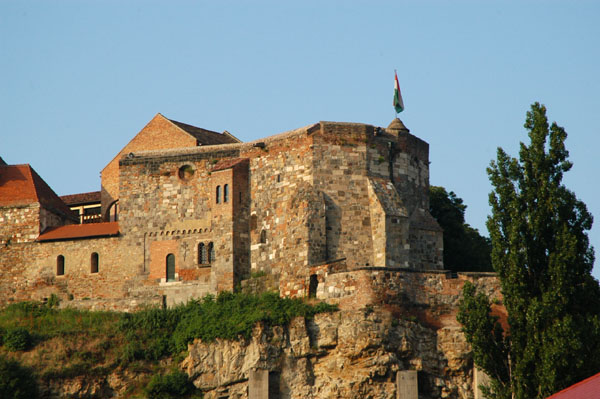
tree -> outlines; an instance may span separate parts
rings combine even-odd
[[[480,235],[478,231],[466,223],[464,217],[467,206],[462,201],[453,191],[447,192],[445,187],[431,186],[429,191],[430,197],[430,212],[444,230],[443,236],[444,250],[443,258],[445,268],[456,271],[492,271],[490,256],[491,246],[489,239]]]
[[[509,331],[503,331],[498,322],[490,313],[490,301],[485,295],[476,293],[472,285],[466,284],[458,318],[462,324],[467,340],[473,345],[473,361],[488,374],[492,381],[488,396],[494,398],[544,398],[572,384],[600,371],[600,290],[597,282],[591,275],[594,257],[587,235],[593,220],[584,203],[562,184],[563,174],[572,168],[564,142],[567,136],[566,131],[555,123],[549,126],[544,105],[535,102],[527,114],[525,125],[530,139],[529,147],[521,142],[518,160],[510,157],[499,147],[496,162],[492,161],[488,171],[493,188],[490,198],[492,213],[487,223],[492,243],[492,264],[498,275],[508,316]]]
[[[24,367],[16,361],[0,356],[0,398],[13,399],[34,399],[38,397],[38,388],[37,383],[30,369]]]

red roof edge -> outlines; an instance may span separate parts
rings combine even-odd
[[[46,241],[50,241],[67,240],[100,237],[119,236],[119,226],[118,222],[104,222],[102,223],[77,224],[61,226],[49,229],[45,232],[39,235],[40,236],[35,240],[39,242]]]
[[[557,399],[584,398],[584,397],[592,399],[594,396],[588,396],[587,390],[589,389],[593,392],[597,393],[600,392],[600,373],[591,376],[560,391],[546,398],[547,399]],[[587,392],[570,392],[580,388]],[[594,386],[584,387],[584,386],[594,382]]]

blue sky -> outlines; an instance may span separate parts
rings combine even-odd
[[[159,1],[22,1],[0,1],[0,155],[9,163],[30,163],[59,195],[100,190],[99,170],[158,112],[175,120],[218,131],[228,130],[245,142],[323,120],[362,122],[386,127],[392,119],[393,71],[397,69],[406,109],[400,116],[412,133],[430,143],[431,183],[454,191],[467,203],[466,221],[486,235],[485,221],[489,211],[487,196],[491,189],[485,170],[499,145],[516,157],[519,142],[528,140],[523,125],[528,106],[536,100],[547,106],[549,119],[566,128],[569,135],[566,143],[574,166],[564,180],[598,219],[590,234],[592,244],[600,249],[600,187],[595,182],[600,168],[596,153],[600,143],[600,1],[361,1],[245,2]],[[593,275],[600,277],[599,265]]]

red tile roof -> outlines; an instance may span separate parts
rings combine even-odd
[[[22,165],[4,165],[0,166],[0,206],[11,206],[26,205],[38,202],[45,208],[59,214],[62,214],[76,220],[76,218],[69,208],[36,172],[29,164]]]
[[[217,163],[212,170],[212,172],[228,169],[245,162],[247,162],[250,160],[247,158],[234,158],[236,159],[232,159],[222,160]]]
[[[53,228],[46,231],[37,238],[37,241],[45,241],[64,240],[86,238],[116,236],[119,234],[119,227],[118,222],[105,222],[103,223],[77,224],[73,225],[67,225]]]
[[[563,390],[547,398],[548,399],[600,399],[600,372]]]
[[[93,192],[82,193],[60,196],[60,197],[66,204],[70,206],[74,205],[78,205],[94,203],[101,203],[101,191],[95,191]]]

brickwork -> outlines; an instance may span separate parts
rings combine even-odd
[[[196,139],[184,132],[161,114],[157,114],[103,169],[101,173],[101,200],[103,215],[108,210],[108,206],[114,201],[120,198],[119,189],[119,160],[122,156],[134,151],[147,150],[156,150],[183,147],[193,147],[197,145]]]
[[[310,295],[359,307],[380,301],[394,302],[385,292],[401,292],[407,287],[382,272],[389,269],[392,277],[401,269],[427,271],[441,268],[442,237],[440,228],[428,212],[428,145],[408,132],[352,123],[323,122],[253,142],[197,146],[179,126],[186,126],[169,120],[158,114],[102,171],[102,206],[119,198],[119,236],[110,238],[61,239],[51,242],[33,242],[42,228],[66,223],[40,204],[8,208],[1,215],[12,223],[2,224],[2,296],[11,298],[46,297],[53,292],[73,299],[134,298],[137,304],[146,296],[149,302],[172,304],[224,290],[232,290],[239,284],[248,289],[278,289],[282,296],[301,297]],[[90,272],[90,255],[97,252],[100,262],[99,273]],[[57,258],[60,254],[65,257],[65,275],[57,275]],[[174,260],[174,274],[167,277],[167,258]],[[260,273],[265,276],[259,283],[247,281]]]
[[[39,203],[12,207],[0,207],[0,244],[30,242],[35,240],[40,233],[40,225],[39,221],[40,207]]]

